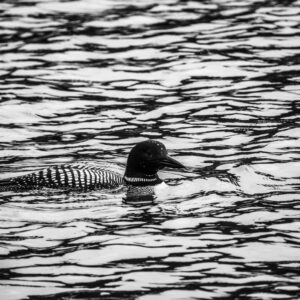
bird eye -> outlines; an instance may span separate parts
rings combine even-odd
[[[152,158],[152,156],[153,156],[151,152],[147,151],[146,150],[145,155],[147,158]]]

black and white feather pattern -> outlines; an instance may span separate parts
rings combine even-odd
[[[84,164],[69,164],[67,165],[62,165],[50,167],[33,173],[0,181],[0,191],[11,190],[37,189],[45,187],[48,188],[56,188],[76,190],[86,190],[116,188],[123,184],[123,176],[119,173],[105,168],[100,168],[96,165]]]

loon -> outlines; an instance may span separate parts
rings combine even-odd
[[[128,187],[127,195],[142,195],[153,194],[153,187],[163,182],[159,177],[157,172],[165,167],[176,168],[186,168],[181,163],[169,156],[165,146],[160,142],[151,139],[136,144],[131,150],[128,157],[124,176],[121,174],[112,170],[97,167],[96,165],[84,164],[71,164],[54,166],[21,176],[10,178],[0,181],[0,191],[11,191],[30,190],[44,188],[61,189],[85,191],[100,189],[113,189],[124,185]]]

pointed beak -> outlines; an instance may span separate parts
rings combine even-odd
[[[163,167],[176,168],[185,168],[185,166],[176,160],[170,157],[171,156],[167,156],[165,157],[159,161],[160,166],[163,168]]]

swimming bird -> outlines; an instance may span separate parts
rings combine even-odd
[[[45,188],[86,191],[100,189],[112,189],[127,185],[128,189],[127,195],[148,195],[154,193],[154,187],[164,182],[159,177],[157,172],[165,167],[174,168],[185,168],[182,164],[169,156],[165,146],[160,142],[151,139],[139,143],[134,146],[129,153],[125,170],[124,175],[113,170],[96,167],[97,165],[89,163],[83,163],[59,165],[54,166],[21,176],[10,178],[0,181],[0,191],[7,191],[11,190],[15,191]]]

